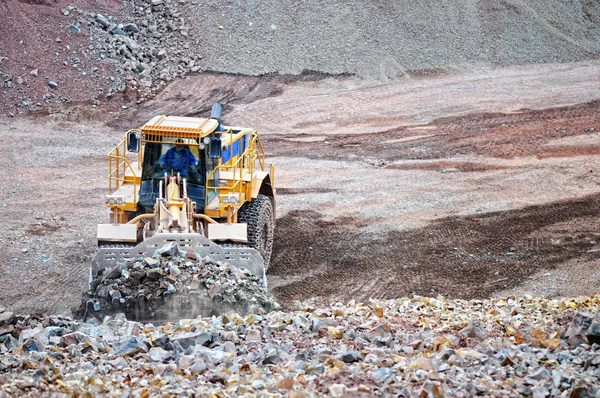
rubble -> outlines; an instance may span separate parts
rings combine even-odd
[[[154,96],[158,89],[174,78],[201,71],[198,61],[203,57],[191,50],[191,39],[195,39],[185,23],[181,8],[183,3],[175,1],[155,1],[149,8],[147,1],[134,0],[130,3],[134,12],[126,17],[97,14],[73,7],[70,14],[75,27],[75,21],[85,21],[87,35],[91,43],[85,52],[86,58],[96,60],[93,62],[108,62],[116,72],[114,80],[106,81],[109,85],[107,91],[101,90],[100,94],[110,95],[124,90],[128,87],[136,93],[140,102]]]
[[[247,394],[306,397],[329,395],[467,397],[475,395],[502,396],[598,396],[600,392],[600,345],[585,340],[569,346],[569,333],[577,332],[593,312],[600,318],[600,296],[550,300],[531,297],[481,300],[451,300],[439,298],[418,297],[366,303],[335,304],[324,308],[307,307],[299,311],[243,316],[232,311],[218,316],[182,320],[156,325],[128,321],[123,314],[83,323],[65,316],[7,315],[8,310],[0,308],[2,318],[14,329],[0,336],[0,391],[8,395],[82,395],[149,396],[163,394],[174,396],[226,396]],[[334,328],[344,332],[342,339],[321,331]],[[543,339],[555,339],[559,344],[549,346],[542,344]]]
[[[92,316],[100,317],[117,312],[123,312],[131,320],[170,320],[174,318],[217,315],[229,311],[235,311],[243,315],[250,314],[263,314],[280,307],[267,291],[262,280],[247,270],[238,268],[226,262],[216,262],[208,257],[200,259],[193,251],[181,252],[176,244],[173,242],[157,249],[153,257],[137,258],[103,271],[92,283],[90,291],[86,294],[78,314],[83,317]]]
[[[60,94],[6,74],[0,86],[10,90],[12,105],[30,110],[61,103],[68,103],[75,98],[86,99],[96,106],[101,98],[111,99],[114,94],[123,93],[127,100],[139,103],[153,97],[169,82],[176,78],[203,71],[200,65],[201,55],[197,50],[199,38],[185,17],[184,4],[178,1],[166,0],[151,7],[147,0],[128,0],[123,3],[123,7],[114,9],[115,15],[107,15],[104,9],[98,14],[99,8],[85,9],[83,4],[72,5],[61,11],[61,16],[52,28],[60,28],[60,38],[53,33],[49,54],[53,54],[51,64],[43,59],[39,70],[47,71],[45,78],[60,76],[64,83]],[[77,86],[87,86],[87,94],[73,93],[73,81],[81,82]],[[18,41],[27,55],[32,50],[26,41]],[[24,94],[35,99],[30,103],[18,98]],[[52,80],[48,84],[51,89],[57,89],[57,85]],[[19,70],[9,65],[13,74]],[[38,69],[34,70],[31,76],[38,76]],[[43,51],[36,46],[36,51]],[[7,58],[0,56],[0,61]]]

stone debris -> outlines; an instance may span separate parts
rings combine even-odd
[[[587,338],[588,343],[593,344],[600,344],[600,313],[596,313],[595,317],[590,321],[590,325],[585,334],[586,340]]]
[[[511,26],[521,27],[507,36],[486,28],[485,19],[494,18],[495,9],[484,9],[477,18],[468,18],[468,24],[463,24],[462,12],[451,4],[425,10],[418,7],[409,12],[401,7],[393,10],[377,6],[362,17],[361,2],[347,2],[341,5],[325,3],[318,12],[311,12],[309,7],[297,17],[293,7],[278,7],[276,2],[259,2],[242,19],[237,9],[246,10],[245,2],[234,2],[223,9],[211,3],[197,1],[159,0],[124,0],[116,7],[109,7],[103,2],[79,2],[70,9],[63,9],[61,18],[50,20],[53,25],[61,25],[61,38],[56,38],[57,45],[43,49],[53,58],[79,72],[60,77],[66,83],[61,95],[52,92],[41,94],[34,84],[25,92],[32,97],[45,95],[42,106],[75,100],[69,98],[79,85],[71,85],[71,79],[80,79],[86,88],[78,97],[93,101],[124,92],[127,99],[141,102],[152,97],[171,80],[193,73],[208,71],[250,76],[262,76],[271,74],[300,75],[306,70],[333,76],[344,75],[389,79],[416,74],[435,74],[473,62],[494,65],[513,65],[580,61],[593,58],[598,51],[597,28],[598,24],[593,23],[598,10],[592,5],[559,8],[550,6],[545,10],[545,1],[535,5],[519,4],[509,16]],[[561,27],[548,31],[537,14],[553,19],[556,9],[560,13]],[[141,48],[134,50],[123,46],[123,37],[135,40]],[[564,37],[570,37],[579,45],[565,46],[561,44]],[[417,20],[424,27],[415,31],[405,29]],[[349,17],[341,23],[334,17],[340,13]],[[372,45],[371,40],[355,40],[363,36],[372,38],[379,45]],[[150,69],[139,70],[137,63],[145,63]],[[428,21],[445,21],[430,28]],[[41,65],[47,72],[57,74],[49,66]],[[479,40],[462,40],[461,37],[479,37]],[[446,168],[441,172],[457,172],[456,168]],[[73,58],[79,58],[85,62],[73,63]],[[321,22],[329,19],[334,22],[325,25]],[[26,49],[28,42],[19,41]],[[94,66],[100,71],[89,72]]]
[[[228,311],[234,311],[243,315],[251,314],[264,314],[279,307],[265,288],[262,280],[247,270],[238,268],[226,262],[216,262],[207,257],[200,259],[194,251],[181,252],[176,243],[172,242],[156,250],[153,257],[138,258],[103,271],[92,283],[90,291],[86,294],[78,314],[82,317],[93,316],[100,317],[122,311],[131,320],[160,320],[164,321],[189,317],[219,315]]]
[[[0,335],[0,395],[137,396],[237,396],[241,395],[306,397],[325,396],[378,396],[469,397],[473,396],[594,397],[600,395],[600,346],[587,340],[593,319],[600,317],[600,296],[550,300],[531,297],[481,300],[452,300],[439,298],[418,297],[366,303],[335,304],[325,308],[306,307],[294,312],[273,311],[267,314],[242,316],[236,312],[157,325],[132,322],[122,314],[84,323],[64,316],[16,315],[0,307],[0,318],[11,330]],[[569,338],[583,328],[589,322],[581,340],[569,345]],[[328,333],[329,327],[344,332],[342,337]]]
[[[107,90],[99,89],[99,94],[110,95],[117,92],[121,92],[128,88],[137,93],[139,102],[153,97],[161,87],[176,77],[182,77],[188,74],[202,71],[199,62],[203,57],[191,49],[192,40],[197,40],[184,18],[181,7],[186,5],[180,1],[166,0],[153,0],[149,8],[147,0],[130,0],[133,11],[125,20],[108,15],[97,14],[72,7],[71,16],[76,11],[78,15],[73,16],[73,20],[85,24],[85,32],[90,41],[89,48],[83,52],[87,57],[101,63],[109,62],[116,74],[111,79],[106,76]],[[71,63],[79,72],[83,72],[83,65],[68,59],[67,64]]]
[[[51,51],[64,66],[71,68],[75,79],[86,76],[86,82],[95,88],[89,95],[93,106],[98,106],[100,98],[111,98],[114,94],[127,92],[126,98],[140,103],[153,97],[172,80],[193,73],[203,72],[206,67],[201,65],[203,57],[197,48],[204,36],[198,35],[198,27],[190,22],[194,17],[188,17],[190,5],[185,2],[170,0],[155,1],[151,3],[147,0],[126,0],[117,15],[95,13],[100,9],[85,9],[83,4],[69,6],[62,11],[61,26],[63,35],[54,39],[55,45]],[[33,110],[59,103],[69,103],[73,86],[68,84],[59,94],[58,90],[45,90],[41,95],[38,86],[22,83],[15,77],[2,73],[1,87],[12,92],[17,107]],[[17,92],[31,97],[41,96],[41,101],[25,101],[16,97]],[[48,85],[52,89],[57,87],[51,80]],[[1,57],[0,62],[6,58]]]

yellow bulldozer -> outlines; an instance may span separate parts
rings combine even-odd
[[[257,130],[225,126],[221,124],[222,107],[218,104],[214,104],[209,118],[170,116],[156,116],[139,129],[128,131],[124,138],[109,154],[108,194],[106,200],[109,216],[107,222],[97,226],[98,251],[92,262],[90,277],[90,291],[95,291],[101,283],[110,285],[115,278],[128,277],[133,262],[156,262],[156,251],[171,247],[183,255],[191,251],[199,258],[206,257],[219,264],[228,263],[260,279],[266,287],[265,273],[270,261],[273,243],[275,212],[274,167],[265,163],[265,154]],[[183,295],[183,304],[176,300],[163,308],[147,308],[141,304],[133,308],[116,288],[106,287],[110,294],[103,294],[111,299],[115,312],[125,303],[134,319],[171,318],[177,307],[186,306],[197,313],[198,308],[209,309],[200,313],[209,314],[214,311],[214,304],[198,305],[187,293]],[[86,307],[94,306],[99,307],[98,300],[87,300]],[[143,296],[143,289],[137,289],[142,293],[139,301],[147,301]],[[109,271],[114,276],[107,278]]]

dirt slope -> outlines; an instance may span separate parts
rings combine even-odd
[[[579,63],[493,68],[479,68],[468,73],[449,73],[383,82],[352,77],[278,76],[249,77],[214,74],[204,74],[174,81],[156,98],[128,111],[129,117],[122,119],[127,129],[149,120],[155,113],[198,115],[206,115],[214,101],[224,103],[227,110],[224,117],[236,124],[258,126],[263,134],[310,134],[322,141],[329,135],[348,135],[383,132],[402,126],[428,123],[440,117],[457,116],[475,113],[511,112],[521,109],[538,109],[575,104],[595,100],[600,86],[600,61],[585,61]]]
[[[0,102],[4,115],[43,110],[79,102],[85,102],[116,109],[152,96],[174,78],[207,71],[257,76],[269,74],[288,75],[353,75],[381,80],[411,77],[500,65],[563,63],[595,59],[600,50],[600,6],[594,1],[567,3],[558,0],[544,1],[409,1],[390,3],[353,1],[340,3],[314,0],[297,3],[229,1],[165,0],[152,7],[148,0],[131,0],[120,2],[113,0],[8,0],[0,4]],[[119,24],[135,23],[138,30],[115,35],[108,31]],[[108,26],[102,26],[97,17],[98,12],[107,18]],[[59,84],[56,88],[48,87],[50,80]]]
[[[565,62],[588,59],[598,53],[600,7],[597,2],[587,1],[568,3],[559,0],[539,1],[504,0],[500,1],[442,0],[388,2],[366,1],[329,2],[320,0],[288,3],[274,1],[256,2],[209,0],[189,8],[190,17],[194,22],[196,36],[206,51],[203,64],[210,70],[256,75],[274,72],[296,74],[309,70],[333,74],[356,74],[361,76],[396,77],[415,70],[425,69],[450,68],[472,63],[511,64]]]
[[[119,9],[118,2],[113,0],[7,0],[0,3],[0,36],[2,40],[0,44],[0,104],[3,108],[2,115],[15,114],[24,111],[33,111],[48,107],[83,101],[90,103],[101,95],[106,94],[111,82],[107,79],[115,73],[108,64],[89,56],[88,52],[89,40],[85,34],[71,32],[67,27],[71,24],[77,24],[82,15],[73,11],[63,15],[71,4],[77,4],[97,12],[114,11]],[[51,81],[58,83],[58,87],[54,90],[47,85]]]

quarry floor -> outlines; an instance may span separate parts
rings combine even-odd
[[[413,294],[467,298],[529,294],[553,297],[590,294],[600,290],[600,90],[600,61],[570,64],[484,69],[458,74],[425,72],[412,78],[383,82],[347,77],[314,76],[249,78],[225,75],[198,75],[175,81],[153,100],[115,112],[116,106],[94,108],[84,103],[26,117],[3,119],[0,128],[1,171],[0,245],[0,305],[20,311],[66,313],[78,305],[87,281],[89,263],[95,252],[95,225],[105,220],[104,198],[107,188],[107,153],[120,141],[126,128],[137,127],[157,113],[207,116],[212,101],[225,103],[224,124],[255,127],[261,134],[267,156],[276,168],[277,208],[276,240],[268,280],[273,295],[288,309],[303,303],[392,298]]]

